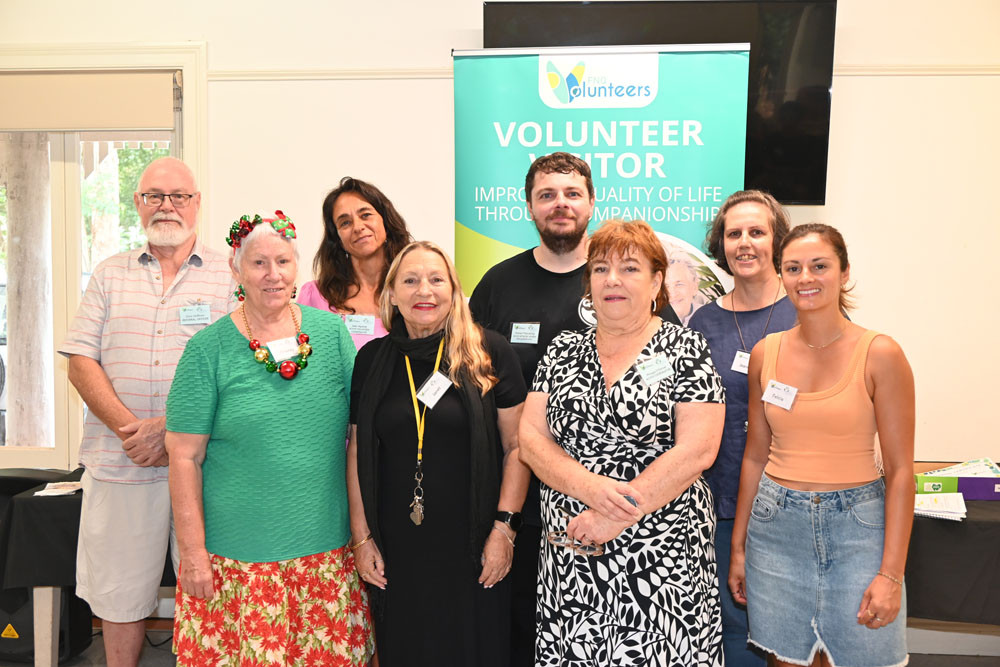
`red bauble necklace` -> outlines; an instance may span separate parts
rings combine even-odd
[[[297,334],[297,338],[299,355],[292,359],[288,359],[278,363],[271,359],[268,349],[258,340],[254,338],[245,312],[245,301],[239,310],[241,315],[249,338],[249,347],[254,353],[255,361],[263,364],[267,372],[272,373],[276,371],[283,379],[290,380],[295,378],[300,370],[305,369],[308,364],[307,359],[312,353],[312,347],[308,344],[309,338],[308,334],[302,332],[295,314],[294,309],[289,302],[288,306]]]

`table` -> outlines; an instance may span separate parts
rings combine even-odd
[[[34,492],[45,487],[41,485],[13,496],[7,507],[5,526],[6,559],[2,574],[3,588],[32,588],[34,596],[33,618],[35,634],[35,666],[53,667],[58,664],[59,612],[60,589],[65,586],[76,587],[76,555],[82,494],[78,492],[69,496],[35,496]],[[168,553],[164,568],[162,586],[174,586],[176,582]],[[57,481],[77,481],[82,475],[82,468],[62,477]]]
[[[968,518],[961,522],[915,517],[906,573],[908,612],[910,617],[981,624],[1000,625],[1000,501],[967,501]],[[7,509],[7,540],[0,540],[8,546],[3,574],[3,588],[29,587],[34,589],[35,664],[47,667],[57,665],[59,614],[56,606],[61,586],[75,586],[75,567],[81,496],[38,497],[33,494],[40,486],[13,496]],[[169,554],[164,565],[163,586],[172,586],[176,584]],[[65,480],[79,479],[82,469],[61,478]]]
[[[908,613],[909,617],[982,624],[1000,625],[1000,501],[966,501],[967,518],[961,522],[915,516],[910,544],[906,573]]]

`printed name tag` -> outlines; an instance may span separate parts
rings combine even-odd
[[[274,361],[278,362],[293,358],[298,355],[299,344],[295,336],[268,342],[266,344]]]
[[[794,387],[784,384],[773,379],[768,382],[767,387],[762,397],[763,401],[785,409],[790,410],[798,390]]]
[[[540,324],[539,322],[513,322],[512,326],[510,342],[513,343],[531,344],[533,345],[538,343]]]
[[[438,371],[431,375],[421,386],[417,393],[417,398],[430,409],[434,408],[436,404],[452,385],[451,380],[445,375]]]
[[[731,366],[731,370],[744,374],[748,374],[749,363],[750,359],[750,354],[742,350],[737,350],[733,362]]]
[[[180,321],[181,325],[211,324],[211,312],[209,304],[205,303],[199,303],[194,305],[182,307],[180,309]]]
[[[345,314],[344,321],[349,333],[356,334],[373,335],[375,332],[375,317],[371,315]]]
[[[636,368],[643,380],[647,385],[652,386],[656,384],[660,381],[672,375],[672,368],[665,354],[659,353],[653,357],[636,361]]]

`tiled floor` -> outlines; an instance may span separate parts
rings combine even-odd
[[[940,655],[911,654],[908,667],[997,667],[1000,663],[1000,657],[994,656],[962,656]]]
[[[146,634],[147,639],[139,663],[141,667],[171,667],[175,665],[175,658],[171,651],[171,631],[148,630]],[[98,631],[89,647],[78,656],[61,664],[61,667],[81,667],[102,666],[106,665],[105,652],[102,638]]]
[[[909,667],[996,667],[1000,662],[1000,657],[985,657],[911,654]],[[147,643],[143,651],[140,663],[140,667],[171,667],[175,665],[175,659],[170,650],[170,633],[165,631],[148,631],[147,636]],[[72,660],[62,663],[62,667],[85,667],[106,665],[102,636],[97,635],[88,649]],[[155,644],[164,643],[156,648],[149,643]]]

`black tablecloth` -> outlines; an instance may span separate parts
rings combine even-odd
[[[1000,625],[1000,501],[967,501],[968,517],[962,522],[915,517],[906,572],[908,613],[911,617],[960,622]],[[45,586],[75,586],[75,568],[81,497],[79,492],[70,496],[39,497],[32,494],[43,485],[15,495],[10,500],[0,536],[0,564],[6,560],[2,573],[2,588]],[[164,568],[163,586],[171,586],[176,583],[168,555]],[[82,473],[82,468],[61,478],[65,480],[78,480]]]
[[[915,516],[906,572],[908,612],[909,617],[961,622],[1000,625],[1000,501],[967,501],[967,518],[961,522]]]
[[[2,588],[45,586],[76,586],[76,555],[82,494],[78,492],[69,496],[35,496],[34,492],[45,487],[41,485],[18,494],[10,499],[4,523],[6,559],[2,574]],[[175,581],[168,553],[164,569],[162,585],[173,586]],[[79,469],[64,476],[60,481],[79,481],[83,471]]]

